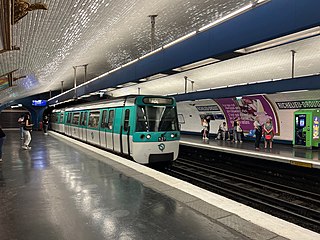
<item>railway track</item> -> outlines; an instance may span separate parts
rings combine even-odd
[[[191,160],[180,158],[170,167],[169,174],[204,188],[258,209],[299,225],[309,229],[320,233],[320,194],[306,190],[268,180],[264,180],[262,176],[260,177],[249,176],[245,174],[232,171],[220,166],[217,167]]]

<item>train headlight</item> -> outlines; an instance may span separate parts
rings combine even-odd
[[[140,138],[143,139],[144,139],[145,135],[143,134],[141,134]]]
[[[171,136],[171,138],[174,138],[175,136],[176,135],[172,133]]]
[[[150,133],[149,135],[148,133],[146,136],[147,139],[150,139],[151,137]]]

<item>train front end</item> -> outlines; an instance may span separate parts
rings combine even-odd
[[[135,130],[133,134],[132,151],[133,159],[138,162],[144,164],[149,164],[171,162],[175,160],[178,156],[180,135],[178,123],[176,103],[173,97],[138,96],[135,101],[136,109],[136,115]]]

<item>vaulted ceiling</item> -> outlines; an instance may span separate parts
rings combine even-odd
[[[6,87],[0,91],[0,103],[52,90],[60,90],[62,80],[65,89],[72,88],[74,76],[73,66],[88,64],[87,73],[87,81],[143,55],[150,52],[150,39],[151,25],[149,15],[156,14],[155,48],[160,47],[176,39],[202,27],[250,3],[250,0],[205,0],[201,1],[195,0],[112,0],[46,0],[47,11],[38,10],[30,12],[12,27],[12,45],[14,50],[0,53],[0,77],[14,70],[14,78],[21,78],[13,82],[14,87]],[[77,68],[77,81],[82,83],[84,76],[84,68]],[[40,2],[35,0],[29,0],[30,3]]]

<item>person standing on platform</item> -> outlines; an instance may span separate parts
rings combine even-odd
[[[242,137],[241,136],[243,131],[240,123],[240,119],[238,117],[237,122],[237,126],[236,130],[237,138],[240,143],[242,143]]]
[[[260,149],[259,146],[262,135],[262,127],[260,123],[259,116],[256,116],[254,123],[255,135],[256,136],[255,141],[255,149],[258,150]]]
[[[236,117],[234,120],[233,125],[233,142],[236,142],[237,144],[238,140],[238,135],[237,133],[238,121],[239,123],[238,119],[240,118]]]
[[[269,141],[269,146],[271,150],[272,148],[272,142],[274,134],[273,131],[273,126],[270,118],[269,117],[263,127],[263,131],[265,142],[264,140],[265,145],[265,149],[267,148],[268,144]]]
[[[48,131],[49,120],[48,116],[44,116],[43,122],[43,126],[44,134],[47,135],[48,135],[47,131]]]
[[[212,117],[208,116],[204,119],[206,119],[208,125],[207,130],[207,137],[209,140],[210,128],[210,124],[211,118]]]
[[[29,145],[31,141],[31,133],[33,124],[31,122],[29,113],[27,113],[24,118],[25,125],[24,126],[24,131],[25,141],[23,146],[22,147],[22,148],[28,150],[26,149],[31,149],[31,147]]]
[[[201,124],[203,128],[202,129],[202,135],[204,140],[207,140],[208,139],[207,135],[208,129],[208,124],[206,119],[204,118],[201,123]]]
[[[24,139],[24,134],[23,136],[24,132],[24,128],[23,130],[24,124],[24,115],[21,115],[18,120],[18,122],[20,130],[20,135],[21,139]]]
[[[0,127],[0,162],[2,162],[2,150],[4,141],[6,136],[2,129],[1,125]]]

